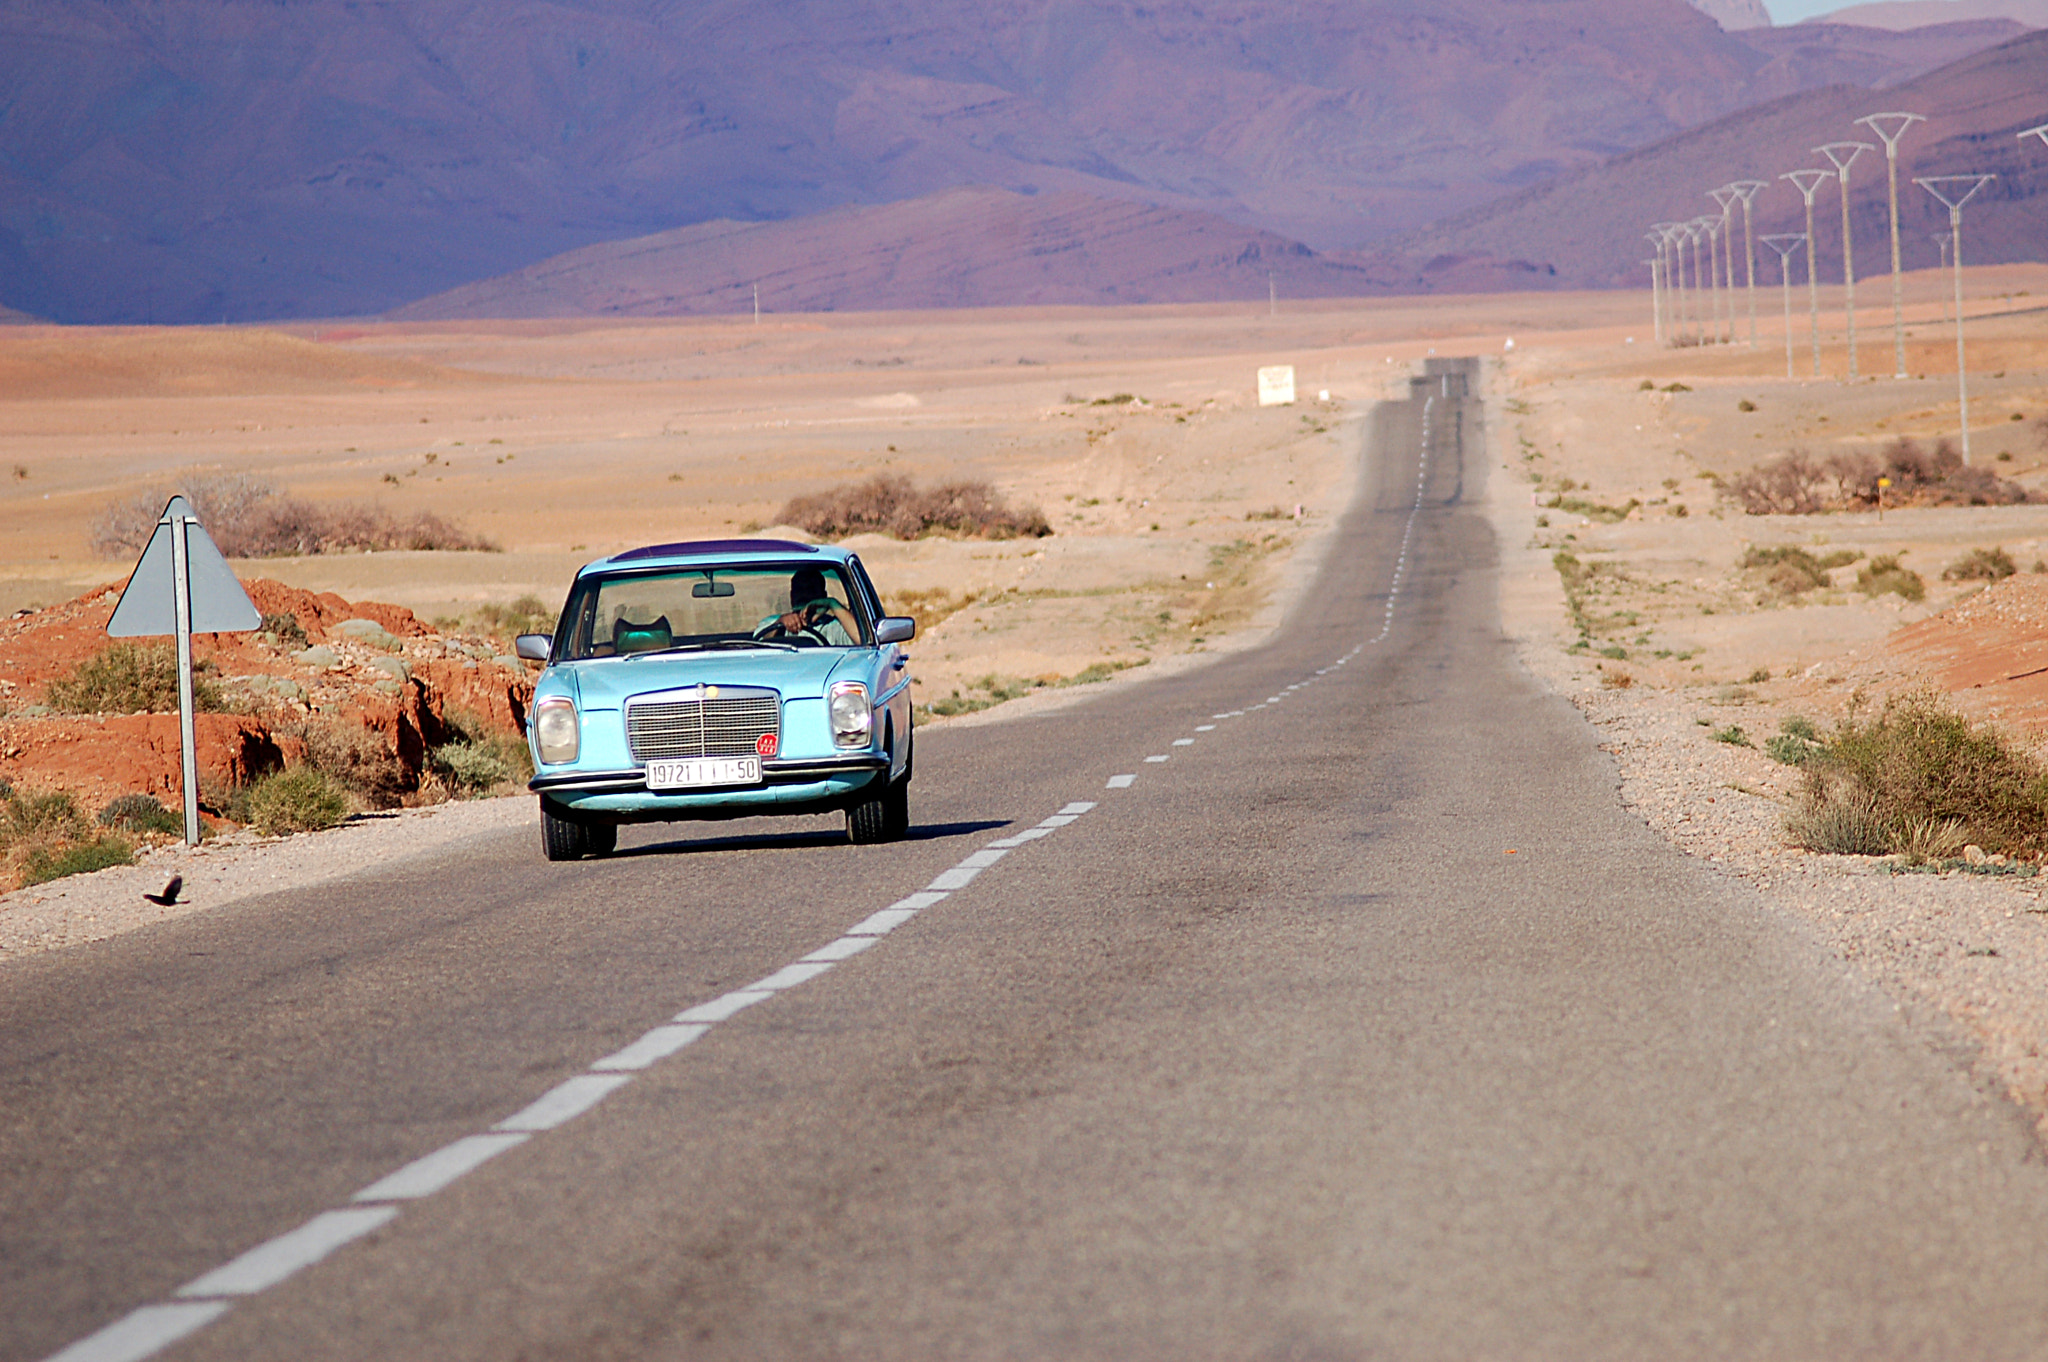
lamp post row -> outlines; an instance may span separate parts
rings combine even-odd
[[[1732,210],[1736,201],[1742,203],[1750,347],[1757,345],[1755,254],[1751,208],[1765,182],[1744,179],[1706,192],[1720,206],[1720,215],[1653,224],[1647,237],[1658,254],[1647,262],[1652,275],[1655,334],[1660,346],[1734,342],[1735,318]],[[1814,196],[1829,178],[1839,185],[1842,220],[1847,379],[1858,378],[1849,172],[1862,153],[1878,149],[1868,142],[1840,141],[1814,148],[1833,169],[1809,168],[1782,174],[1802,193],[1807,228],[1804,234],[1771,234],[1762,239],[1779,258],[1785,329],[1787,378],[1794,377],[1790,268],[1791,257],[1805,247],[1813,376],[1820,374],[1819,306],[1814,256]],[[1967,380],[1962,311],[1962,207],[1997,177],[1993,174],[1918,177],[1913,181],[1949,210],[1949,231],[1933,237],[1952,271],[1962,452],[1966,464],[1970,457]],[[1906,378],[1898,197],[1898,146],[1905,133],[1926,116],[1891,110],[1854,120],[1878,138],[1886,152],[1895,378]],[[1708,244],[1708,314],[1703,325],[1698,315],[1701,274],[1698,246],[1703,236]],[[1684,254],[1688,246],[1693,256],[1693,313],[1688,321]],[[2048,122],[2018,133],[2019,140],[2035,137],[2048,147]],[[1727,320],[1723,332],[1720,282],[1726,282]]]

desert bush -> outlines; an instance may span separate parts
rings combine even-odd
[[[1980,547],[1973,549],[1947,566],[1942,573],[1943,580],[1960,581],[1972,580],[1995,581],[2016,574],[2017,567],[2009,555],[2000,547],[1985,549]]]
[[[1795,596],[1810,590],[1832,586],[1828,570],[1854,562],[1861,555],[1842,549],[1820,558],[1797,546],[1761,548],[1751,546],[1738,562],[1741,569],[1761,571],[1765,574],[1765,584],[1782,595]]]
[[[1804,766],[1806,777],[1802,811],[1795,818],[1794,833],[1817,850],[1841,850],[1804,839],[1826,821],[1868,817],[1883,833],[1885,851],[1924,852],[1954,824],[1961,839],[2007,855],[2040,851],[2048,837],[2048,770],[1994,729],[1974,724],[1931,694],[1910,694],[1889,699],[1876,717],[1862,722],[1853,715],[1824,739]]]
[[[519,735],[492,728],[475,714],[451,713],[446,720],[454,738],[430,750],[428,757],[429,768],[446,782],[449,789],[458,797],[484,796],[512,783],[522,783],[532,775],[531,753]]]
[[[275,635],[281,643],[303,648],[309,640],[302,623],[295,614],[288,612],[263,613],[260,618],[260,630]]]
[[[178,706],[176,650],[169,644],[153,645],[117,642],[81,662],[66,675],[52,680],[46,688],[45,701],[53,710],[64,713],[176,713]],[[194,675],[194,704],[199,711],[218,711],[223,707],[217,688],[205,678]]]
[[[884,597],[884,608],[891,615],[916,618],[921,633],[929,630],[953,614],[973,604],[980,599],[980,592],[970,588],[957,592],[944,587],[903,590],[890,593]]]
[[[245,788],[242,803],[249,825],[262,836],[278,836],[333,827],[349,816],[348,795],[333,778],[308,764],[294,768],[265,775]]]
[[[428,510],[397,515],[378,507],[351,505],[323,508],[288,496],[264,481],[243,473],[194,477],[182,483],[182,491],[215,544],[228,557],[255,558],[370,550],[494,551],[496,546]],[[113,558],[135,554],[146,544],[172,491],[153,488],[109,505],[94,523],[90,545],[99,556]]]
[[[475,617],[492,637],[508,639],[527,633],[552,633],[558,621],[559,610],[535,595],[526,594],[507,604],[487,603],[475,610]]]
[[[1796,450],[1748,470],[1729,481],[1727,491],[1748,514],[1808,514],[1874,507],[1879,501],[1880,479],[1890,479],[1882,495],[1886,505],[2000,505],[2028,503],[2032,495],[2017,483],[1998,478],[1991,470],[1965,464],[1951,441],[1938,441],[1931,449],[1901,437],[1879,453],[1849,450],[1835,453],[1818,462]]]
[[[183,815],[169,809],[153,796],[140,793],[130,793],[111,800],[100,812],[97,818],[98,824],[118,831],[141,835],[154,834],[177,834],[183,831]]]
[[[1711,735],[1714,741],[1733,746],[1751,747],[1755,745],[1740,725],[1730,725],[1724,728],[1714,731]]]
[[[1856,583],[1857,589],[1870,596],[1892,593],[1912,602],[1922,600],[1926,594],[1924,580],[1915,572],[1902,566],[1898,560],[1898,555],[1885,555],[1873,558],[1859,571]]]
[[[0,793],[0,860],[17,885],[32,884],[133,860],[134,845],[118,833],[97,831],[68,792],[20,793],[9,787]]]
[[[1821,801],[1811,800],[1787,820],[1787,831],[1796,843],[1811,850],[1831,854],[1874,856],[1886,854],[1891,848],[1888,833],[1869,800],[1850,795]]]
[[[1794,715],[1786,718],[1781,724],[1781,732],[1766,739],[1765,751],[1768,756],[1782,764],[1803,766],[1822,750],[1817,730],[1810,720]]]
[[[880,532],[905,541],[935,533],[974,538],[1000,539],[1049,536],[1052,529],[1037,509],[1011,510],[987,482],[946,483],[919,490],[908,476],[878,475],[864,483],[843,485],[822,493],[794,498],[784,506],[777,518],[823,538],[835,539],[862,532]]]
[[[361,724],[342,720],[313,719],[283,730],[285,736],[296,738],[304,744],[306,765],[324,775],[371,807],[387,808],[397,806],[412,787],[411,775],[381,734]]]
[[[1829,475],[1803,452],[1795,451],[1741,473],[1728,481],[1727,490],[1747,514],[1817,514],[1828,507],[1824,493]]]
[[[22,887],[64,877],[132,863],[135,852],[134,844],[118,834],[108,833],[89,840],[58,847],[36,847],[24,858],[18,878]]]

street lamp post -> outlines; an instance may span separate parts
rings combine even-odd
[[[1849,169],[1862,152],[1875,149],[1872,144],[1857,142],[1835,142],[1813,149],[1827,157],[1836,168],[1842,208],[1847,349],[1847,377],[1852,383],[1858,376],[1858,364],[1855,319],[1853,252],[1849,197]]]
[[[1788,380],[1794,378],[1791,299],[1789,273],[1789,258],[1807,240],[1803,235],[1765,235],[1763,241],[1779,255],[1781,266],[1781,290],[1783,298],[1786,362]]]
[[[1750,180],[1732,182],[1730,187],[1739,197],[1743,207],[1747,288],[1750,319],[1750,344],[1753,349],[1757,343],[1757,314],[1755,288],[1756,270],[1752,217],[1752,204],[1757,194],[1766,186],[1765,182]]]
[[[1949,209],[1950,228],[1953,238],[1953,268],[1958,364],[1959,406],[1963,462],[1970,463],[1970,432],[1967,402],[1967,387],[1962,310],[1961,275],[1962,238],[1961,231],[1961,208],[1995,178],[1993,174],[1916,178],[1915,182],[1945,205]]]
[[[1806,272],[1810,307],[1810,329],[1812,345],[1812,375],[1817,378],[1820,373],[1820,344],[1818,328],[1818,298],[1813,245],[1814,235],[1814,196],[1820,184],[1833,176],[1833,172],[1814,168],[1785,173],[1779,178],[1791,180],[1803,195],[1805,207]]]
[[[1905,112],[1886,112],[1866,116],[1855,121],[1867,127],[1883,141],[1887,157],[1891,260],[1895,342],[1895,378],[1906,378],[1903,318],[1901,250],[1900,245],[1897,185],[1897,152],[1899,140],[1913,123],[1926,120],[1924,116]]]
[[[1672,249],[1672,260],[1675,267],[1674,276],[1677,284],[1675,315],[1676,325],[1672,339],[1673,347],[1683,346],[1688,332],[1690,311],[1687,295],[1685,248],[1688,237],[1688,230],[1683,223],[1667,223]]]

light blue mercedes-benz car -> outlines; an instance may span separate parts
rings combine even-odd
[[[528,721],[545,852],[551,861],[609,854],[621,823],[845,811],[849,838],[861,844],[905,835],[913,755],[909,657],[900,647],[916,634],[913,619],[884,616],[879,596],[856,555],[843,549],[762,538],[649,545],[594,562],[579,570],[554,635],[523,635],[516,641],[519,656],[543,663]]]

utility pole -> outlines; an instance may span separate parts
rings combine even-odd
[[[1895,379],[1907,378],[1906,370],[1903,325],[1902,274],[1897,191],[1897,150],[1899,140],[1913,123],[1926,120],[1924,116],[1905,112],[1889,112],[1865,116],[1855,121],[1867,127],[1884,142],[1887,158],[1892,282],[1895,340]]]
[[[2029,136],[2036,136],[2043,142],[2044,146],[2048,146],[2048,124],[2043,124],[2024,131],[2018,134],[2018,139],[2022,141]]]
[[[1734,181],[1730,187],[1739,197],[1743,207],[1747,288],[1750,322],[1750,344],[1753,349],[1757,343],[1756,264],[1752,218],[1752,204],[1757,194],[1766,186],[1765,182],[1750,180]]]
[[[1277,317],[1277,288],[1273,272],[1269,270],[1268,274],[1269,290],[1269,317]]]
[[[1645,233],[1646,238],[1659,253],[1647,262],[1650,269],[1653,295],[1653,327],[1655,344],[1660,348],[1665,344],[1664,282],[1662,276],[1663,237],[1658,232]]]
[[[1833,176],[1833,172],[1814,168],[1785,173],[1779,178],[1791,180],[1802,193],[1805,205],[1806,274],[1809,294],[1812,349],[1812,376],[1818,378],[1820,374],[1820,344],[1818,328],[1818,301],[1813,244],[1814,238],[1814,196],[1820,184]]]
[[[1714,229],[1717,219],[1704,215],[1693,220],[1694,229],[1707,243],[1708,334],[1705,344],[1719,344],[1721,336],[1721,306],[1717,246],[1717,239]]]
[[[1703,283],[1700,268],[1699,243],[1705,235],[1706,218],[1696,218],[1688,223],[1688,240],[1692,250],[1695,297],[1695,330],[1699,344],[1703,346],[1710,343],[1707,329],[1709,325],[1717,327],[1718,305],[1710,278]],[[1706,315],[1701,318],[1698,304],[1700,290],[1706,288]],[[1709,263],[1713,258],[1709,241]]]
[[[1949,250],[1954,234],[1945,232],[1933,234],[1932,238],[1939,248],[1941,269],[1947,271],[1949,264]],[[1950,320],[1948,300],[1944,297],[1942,301],[1942,318],[1944,322]]]
[[[1684,328],[1685,309],[1683,257],[1677,246],[1682,229],[1680,224],[1673,222],[1654,223],[1654,229],[1663,235],[1667,253],[1665,283],[1671,320],[1667,328],[1667,345],[1677,347]],[[1678,267],[1674,276],[1673,264]]]
[[[756,326],[760,323],[760,305],[758,283],[753,283],[752,288],[753,312],[753,321]]]
[[[1959,407],[1963,460],[1966,466],[1970,461],[1970,432],[1967,402],[1967,388],[1962,309],[1961,259],[1962,253],[1961,208],[1997,176],[1985,174],[1918,178],[1914,181],[1948,208],[1953,242],[1953,269],[1958,365]]]
[[[1789,273],[1789,260],[1792,253],[1805,243],[1806,238],[1799,235],[1774,235],[1765,235],[1763,241],[1779,255],[1781,266],[1781,290],[1783,298],[1786,360],[1788,381],[1794,377],[1791,300]]]
[[[1727,291],[1728,343],[1733,344],[1735,307],[1734,296],[1734,276],[1732,252],[1732,207],[1740,196],[1731,184],[1708,192],[1708,196],[1714,199],[1721,208],[1720,229]]]
[[[1847,380],[1853,383],[1859,375],[1855,323],[1853,252],[1849,197],[1849,169],[1864,150],[1876,150],[1872,144],[1857,142],[1835,142],[1813,149],[1829,158],[1836,170],[1841,197],[1843,232],[1846,331],[1847,335]]]

